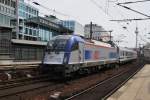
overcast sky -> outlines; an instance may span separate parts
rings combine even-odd
[[[42,7],[37,6],[41,13],[49,15],[52,14],[56,15],[58,18],[63,19],[72,19],[77,21],[83,25],[90,23],[91,20],[94,24],[97,24],[102,26],[106,29],[104,30],[113,30],[112,36],[113,35],[115,40],[122,40],[125,42],[121,42],[120,45],[124,47],[135,47],[135,30],[136,26],[138,26],[139,32],[140,35],[139,40],[141,44],[146,43],[145,41],[150,42],[150,39],[146,39],[145,37],[150,37],[150,34],[146,34],[150,32],[150,20],[143,21],[139,21],[135,22],[136,21],[128,22],[113,22],[108,20],[112,20],[118,19],[137,18],[146,18],[146,17],[128,10],[124,8],[117,6],[116,3],[131,1],[138,1],[136,0],[26,0],[27,2],[31,4],[31,2],[35,1],[50,9],[55,9],[55,10],[69,16],[66,16],[60,15]],[[128,4],[127,6],[131,8],[139,11],[150,16],[150,0],[149,2],[132,4]],[[92,2],[93,1],[97,2],[97,6]],[[122,28],[124,27],[127,27],[127,29]]]

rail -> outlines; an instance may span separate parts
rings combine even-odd
[[[126,71],[120,73],[114,76],[109,78],[94,85],[86,89],[82,90],[75,94],[65,99],[66,100],[73,100],[71,99],[76,100],[81,99],[80,96],[83,97],[81,96],[85,97],[82,95],[85,95],[89,92],[101,86],[108,84],[111,84],[109,83],[113,81],[111,80],[116,80],[117,78],[122,76],[123,77],[126,79],[122,81],[117,84],[117,86],[113,87],[110,86],[110,89],[105,91],[104,94],[103,92],[99,98],[101,98],[103,100],[107,99],[111,94],[112,94],[119,88],[124,84],[132,77],[144,66],[142,65],[139,66],[141,67],[137,67],[133,70],[130,69]],[[124,76],[127,75],[129,76]],[[87,96],[86,98],[88,98]],[[90,93],[89,94],[90,96]],[[76,99],[77,98],[79,99]]]

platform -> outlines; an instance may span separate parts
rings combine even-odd
[[[28,62],[14,62],[2,64],[0,62],[0,70],[4,70],[17,69],[31,69],[36,68],[40,65],[38,64],[41,64],[41,61],[30,61]]]
[[[126,83],[119,89],[106,100],[150,100],[150,64],[146,64],[139,72]]]

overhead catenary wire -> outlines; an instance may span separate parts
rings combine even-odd
[[[136,14],[140,14],[149,18],[142,18],[144,19],[138,18],[134,19],[130,19],[118,20],[119,21],[131,21],[135,20],[133,21],[144,20],[149,20],[150,18],[150,16],[141,12],[138,11],[130,8],[126,6],[122,5],[124,4],[128,4],[141,2],[150,1],[150,0],[142,0],[144,1],[139,1],[131,2],[117,3],[117,5],[125,8],[132,11],[138,13]],[[143,41],[147,43],[149,41],[144,40],[138,33],[138,35],[141,39]]]
[[[90,0],[93,4],[99,8],[103,13],[104,11],[104,14],[110,17],[113,17],[108,13],[105,12],[107,11],[102,8],[104,7],[102,7],[94,0]]]
[[[141,21],[146,20],[150,20],[150,18],[132,18],[134,19],[130,18],[132,19],[126,19],[114,20],[109,20],[112,21],[123,22],[127,22],[130,21],[128,22],[135,21]]]
[[[46,7],[43,5],[37,2],[34,1],[31,3],[35,3],[34,4],[42,7],[48,10],[58,14],[61,15],[69,17],[69,15],[65,14],[55,10],[56,9],[51,9],[47,7]]]
[[[95,5],[108,16],[112,18],[113,18],[110,14],[106,14],[105,10],[103,10],[103,8],[94,0],[89,0]],[[118,23],[123,29],[124,26]],[[127,28],[126,30],[128,32],[129,32]]]
[[[150,16],[146,14],[140,12],[136,10],[132,9],[129,7],[119,4],[117,4],[117,5],[127,9],[137,13],[147,17],[149,18]]]
[[[48,11],[53,12],[53,14],[51,15],[57,16],[55,14],[65,17],[70,18],[68,19],[72,18],[70,19],[76,19],[78,17],[76,16],[71,15],[64,13],[63,13],[55,9],[52,9],[43,5],[39,3],[34,0],[30,0],[30,2],[37,6],[39,6],[47,10]]]
[[[120,4],[130,4],[137,3],[146,2],[150,1],[150,0],[144,0],[140,1],[133,1],[121,3],[117,3]]]
[[[102,6],[101,6],[94,0],[89,0],[94,4],[100,9],[108,16],[112,18],[112,16],[104,10]],[[49,10],[51,9],[42,5],[41,7],[42,7],[48,10],[63,16],[66,16],[67,15],[67,17],[70,16],[70,15],[65,14],[54,9]],[[128,29],[125,29],[125,30],[129,32]],[[117,0],[113,1],[115,2],[119,1]],[[120,26],[124,27],[123,26],[123,25],[120,24]],[[112,1],[107,0],[110,2]],[[38,2],[38,4],[39,4],[39,3]],[[40,5],[41,5],[41,4],[40,3]],[[119,24],[119,23],[118,22],[118,24]]]
[[[103,6],[102,8],[95,0],[89,0],[102,11],[106,14],[105,15],[111,18],[113,18],[113,16],[112,16],[108,13],[106,13],[104,9],[103,10]],[[123,25],[119,24],[120,26],[125,27]]]

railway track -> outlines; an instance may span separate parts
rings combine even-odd
[[[37,76],[28,78],[24,78],[12,80],[0,82],[0,90],[12,88],[21,86],[29,84],[37,83],[38,82],[42,82],[50,80],[51,79],[47,76],[49,75],[40,75],[42,76]]]
[[[96,84],[86,89],[80,91],[66,98],[64,98],[62,99],[69,100],[98,100],[102,99],[104,100],[106,99],[112,94],[119,88],[124,84],[139,71],[143,66],[144,65],[135,65],[135,67],[124,72],[118,74],[103,81],[99,82]]]
[[[18,80],[18,82],[15,82],[15,80],[10,81],[6,82],[0,83],[0,100],[12,100],[13,96],[14,97],[13,100],[19,100],[22,98],[21,100],[33,100],[37,100],[37,99],[31,99],[33,96],[33,98],[37,96],[36,95],[37,92],[41,94],[37,94],[41,96],[42,94],[41,93],[40,90],[48,91],[42,95],[45,95],[47,95],[44,97],[48,99],[41,99],[43,100],[53,100],[53,98],[50,98],[51,93],[60,93],[58,92],[64,93],[60,90],[65,90],[66,87],[68,87],[68,85],[72,85],[77,83],[82,84],[80,83],[86,82],[86,80],[92,79],[93,75],[92,78],[91,76],[92,75],[86,77],[80,78],[82,79],[77,79],[69,81],[66,83],[55,82],[49,81],[48,80],[46,77],[46,76],[41,76],[38,78],[34,80],[34,78],[26,79],[22,82],[22,79]],[[127,79],[133,75],[139,70],[140,70],[141,67],[137,67],[135,64],[133,68],[130,68],[131,64],[129,67],[121,67],[123,68],[122,72],[120,69],[117,69],[121,71],[117,71],[118,73],[113,75],[109,72],[107,73],[107,71],[103,73],[103,75],[108,73],[108,77],[103,80],[100,81],[91,85],[88,85],[88,87],[80,89],[80,91],[75,91],[67,96],[61,96],[57,98],[60,100],[96,100],[105,99],[121,86],[126,79],[127,82]],[[26,93],[30,93],[34,95],[25,95]],[[83,87],[81,86],[75,85],[79,88]],[[4,89],[3,85],[7,85]],[[103,76],[101,75],[100,75],[101,77]],[[96,80],[98,80],[97,79],[93,79]],[[41,100],[39,98],[38,100]],[[45,77],[45,79],[43,78]],[[2,85],[2,89],[1,87]],[[34,90],[35,92],[33,92]],[[16,98],[17,97],[19,98]],[[27,97],[29,98],[26,98]],[[6,98],[8,99],[5,99]]]
[[[43,76],[39,76],[30,78],[26,78],[14,80],[2,82],[0,82],[0,100],[3,98],[6,98],[10,96],[15,95],[29,91],[31,91],[37,89],[46,87],[56,85],[55,83],[51,82],[50,81],[50,77],[49,79],[48,75],[41,75]]]

